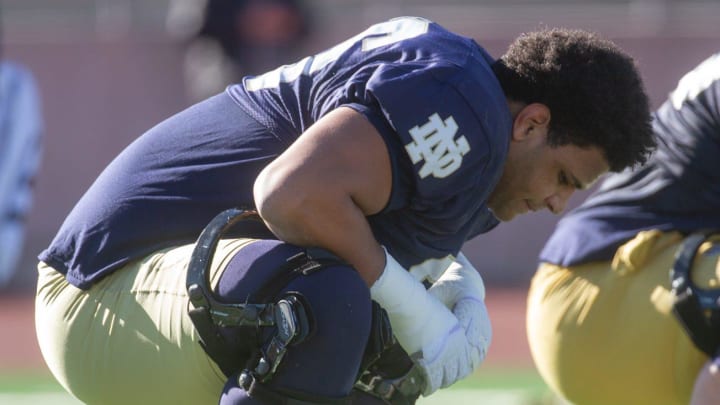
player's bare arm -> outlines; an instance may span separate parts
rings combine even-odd
[[[386,147],[380,135],[364,116],[349,108],[341,107],[325,116],[312,126],[287,150],[261,172],[254,185],[254,197],[260,215],[275,235],[285,241],[305,246],[318,246],[328,249],[353,265],[368,285],[372,285],[381,273],[385,263],[385,254],[375,239],[365,217],[379,212],[386,204],[390,194],[392,179],[389,159]]]

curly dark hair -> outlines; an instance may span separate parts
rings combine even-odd
[[[615,44],[588,31],[554,28],[523,34],[512,43],[506,53],[493,64],[493,69],[508,99],[528,103],[542,103],[550,108],[551,116],[548,141],[551,146],[571,144],[581,147],[596,146],[603,150],[611,171],[620,171],[628,167],[644,163],[655,148],[655,141],[652,133],[649,103],[642,80],[633,59]]]

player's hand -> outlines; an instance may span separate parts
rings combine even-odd
[[[450,309],[457,318],[462,326],[469,343],[480,352],[481,359],[484,359],[492,338],[492,330],[489,315],[484,302],[485,296],[485,290],[484,283],[479,273],[465,257],[461,252],[455,261],[432,286],[428,291],[432,295],[437,298]]]
[[[461,252],[455,261],[430,288],[428,292],[442,302],[459,320],[469,341],[480,350],[484,359],[492,337],[492,327],[490,323],[490,317],[485,306],[485,285],[480,274]]]
[[[395,336],[400,344],[421,369],[426,379],[422,395],[428,395],[440,388],[448,386],[465,377],[478,367],[484,356],[486,349],[468,340],[466,330],[476,330],[475,325],[464,324],[439,300],[428,292],[423,285],[394,260],[391,255],[387,254],[385,268],[381,276],[371,288],[371,297],[386,310]],[[455,307],[468,323],[473,319],[467,315],[476,311],[477,302],[473,300],[461,300]]]
[[[452,329],[444,336],[438,336],[436,341],[411,356],[413,360],[419,367],[425,379],[425,384],[422,392],[423,396],[427,396],[439,389],[447,387],[471,374],[481,363],[484,358],[484,354],[479,347],[474,345],[469,341],[463,328],[459,325]]]
[[[479,273],[461,252],[455,260],[440,276],[428,291],[446,305],[451,310],[455,303],[466,297],[484,301],[485,297],[485,288],[484,283]]]

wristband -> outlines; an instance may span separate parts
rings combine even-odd
[[[428,293],[423,284],[418,281],[385,250],[386,256],[386,264],[382,274],[370,289],[371,297],[386,310],[394,333],[400,344],[410,355],[422,351],[422,358],[434,358],[442,347],[447,336],[460,326],[456,317],[439,300]]]

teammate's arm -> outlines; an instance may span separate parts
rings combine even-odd
[[[390,195],[392,179],[389,154],[381,136],[372,124],[361,114],[349,108],[340,107],[316,122],[292,145],[260,173],[254,185],[254,197],[259,214],[273,233],[282,240],[303,246],[316,246],[326,248],[354,266],[368,285],[372,285],[381,273],[385,265],[385,253],[374,237],[365,216],[379,212],[386,204]]]

